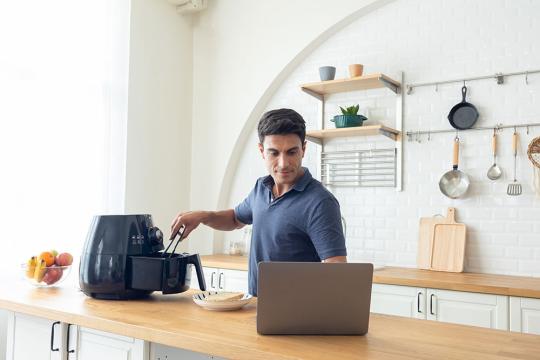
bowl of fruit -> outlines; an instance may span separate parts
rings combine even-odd
[[[27,281],[33,285],[39,287],[50,287],[55,286],[63,281],[68,275],[69,275],[74,256],[66,252],[58,254],[55,250],[42,252],[39,256],[33,256],[27,260],[27,263],[21,265],[24,276]]]

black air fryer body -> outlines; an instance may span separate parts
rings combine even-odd
[[[153,225],[151,215],[100,215],[93,218],[81,258],[79,276],[81,290],[87,295],[101,299],[130,299],[144,297],[155,291],[161,291],[165,294],[182,292],[189,289],[191,274],[191,263],[196,267],[200,288],[205,290],[204,278],[198,254],[193,255],[185,254],[163,254],[163,236],[161,231]]]

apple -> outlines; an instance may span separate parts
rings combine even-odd
[[[67,266],[71,265],[73,261],[73,257],[71,254],[67,253],[62,253],[58,255],[57,255],[55,259],[55,264],[59,266]]]
[[[56,283],[62,276],[63,272],[62,268],[53,267],[49,267],[43,277],[42,281],[49,285]]]

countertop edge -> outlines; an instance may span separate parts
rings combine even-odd
[[[268,359],[270,355],[274,359],[280,359],[287,360],[291,357],[284,357],[272,352],[265,352],[255,349],[237,345],[215,339],[211,341],[205,340],[196,335],[190,336],[184,333],[169,331],[157,328],[150,328],[127,323],[122,321],[118,321],[86,314],[75,314],[38,305],[30,305],[4,299],[0,299],[0,308],[6,310],[56,321],[59,321],[100,331],[111,333],[186,350],[216,356],[227,358],[244,359]],[[248,351],[244,356],[238,357],[239,353],[244,353]],[[122,327],[122,331],[118,331],[118,327]],[[210,353],[208,349],[214,349]]]

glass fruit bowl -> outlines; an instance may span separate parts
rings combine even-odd
[[[53,265],[51,266],[38,269],[34,266],[30,266],[27,264],[21,264],[22,273],[23,277],[31,284],[37,287],[52,287],[57,285],[63,281],[69,274],[71,270],[72,265],[64,266]]]

